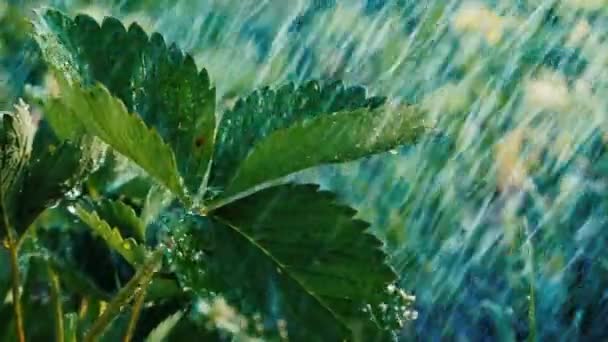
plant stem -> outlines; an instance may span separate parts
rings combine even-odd
[[[26,342],[25,338],[23,312],[21,304],[21,299],[20,292],[21,284],[18,257],[18,243],[17,234],[9,222],[8,214],[5,209],[4,194],[0,191],[0,207],[4,225],[7,233],[7,242],[6,244],[9,250],[11,269],[12,290],[13,306],[16,319],[16,332],[19,342]]]
[[[530,266],[530,273],[529,306],[528,319],[529,329],[528,342],[537,342],[536,319],[536,309],[535,286],[535,252],[530,231],[526,223],[527,242],[528,248],[528,262]]]
[[[93,324],[84,338],[84,342],[91,342],[96,341],[106,328],[112,321],[122,310],[129,302],[132,298],[142,292],[144,287],[147,286],[158,269],[162,260],[162,251],[157,249],[141,267],[134,276],[117,294],[108,305],[106,309]]]
[[[124,338],[123,342],[130,342],[135,332],[136,327],[143,305],[145,301],[146,293],[146,285],[144,285],[142,289],[136,297],[135,302],[133,306],[130,320],[128,326],[127,332]]]
[[[56,273],[53,269],[49,263],[47,267],[50,282],[51,294],[51,301],[54,308],[55,318],[55,326],[56,342],[62,342],[65,340],[63,312],[62,304],[61,299],[61,291],[60,282],[59,278]]]
[[[16,324],[17,334],[19,342],[26,342],[25,335],[23,313],[21,302],[21,293],[20,289],[21,285],[20,274],[18,260],[18,255],[16,242],[14,238],[14,232],[9,233],[8,241],[11,267],[12,289],[13,305],[16,318]],[[9,232],[13,230],[9,228]]]

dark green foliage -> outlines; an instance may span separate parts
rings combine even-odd
[[[336,82],[311,81],[297,87],[293,84],[258,90],[221,115],[216,114],[215,91],[204,68],[200,72],[193,59],[155,33],[149,36],[135,23],[127,29],[115,18],[106,18],[101,25],[88,16],[69,17],[55,10],[44,10],[34,20],[34,36],[59,88],[43,101],[44,117],[32,149],[33,131],[12,122],[17,119],[26,124],[30,114],[22,108],[7,116],[0,138],[4,138],[2,184],[13,206],[8,207],[18,232],[30,245],[32,271],[42,267],[59,275],[64,293],[35,314],[64,318],[64,335],[87,339],[116,340],[124,337],[140,296],[143,310],[133,337],[228,340],[260,336],[273,340],[286,337],[296,341],[356,340],[379,341],[395,339],[395,332],[408,320],[413,299],[396,286],[397,276],[388,263],[383,242],[369,232],[369,224],[355,217],[358,211],[338,202],[335,196],[315,185],[271,184],[302,170],[325,164],[350,161],[417,142],[427,129],[422,112],[412,106],[389,106],[383,97],[368,96],[365,88]],[[40,325],[31,338],[47,338],[52,328]],[[28,291],[26,316],[38,308]],[[53,295],[47,277],[41,273],[46,297]],[[27,290],[34,280],[28,273]],[[102,314],[102,301],[110,301]]]
[[[43,219],[45,228],[36,233],[39,244],[51,255],[50,260],[54,267],[58,269],[65,281],[66,286],[71,290],[83,296],[91,296],[97,299],[108,300],[111,296],[133,273],[133,267],[116,252],[113,252],[106,242],[76,216],[64,208],[59,208],[48,211]],[[73,246],[67,250],[65,246]],[[102,268],[105,272],[97,272]]]
[[[106,211],[101,213],[109,214],[108,220],[120,223],[117,225],[113,226],[108,222],[101,218],[97,212],[93,211],[91,212],[81,207],[73,208],[76,216],[107,243],[110,248],[119,254],[132,265],[135,266],[142,264],[145,258],[145,249],[137,244],[136,240],[132,238],[123,238],[121,231],[129,230],[129,222],[130,217],[128,210],[121,213],[128,216],[117,217],[117,212]],[[102,206],[101,209],[108,209]],[[138,220],[135,216],[134,220]]]
[[[285,185],[264,190],[210,213],[223,224],[212,224],[214,242],[218,246],[233,245],[231,249],[217,248],[211,251],[212,260],[209,264],[209,271],[224,278],[228,287],[252,300],[252,304],[269,312],[275,311],[268,304],[278,300],[282,309],[274,314],[290,323],[289,335],[295,337],[303,333],[302,338],[323,340],[333,335],[332,340],[350,330],[357,339],[370,340],[369,333],[376,330],[367,326],[374,324],[371,310],[375,312],[380,304],[390,302],[385,288],[396,280],[394,272],[383,263],[384,257],[380,242],[366,232],[368,225],[364,222],[352,218],[356,212],[348,207],[337,204],[332,194],[327,192],[318,192],[317,186],[299,185]],[[314,337],[311,332],[300,331],[300,326],[315,326],[324,334]],[[268,286],[277,288],[277,293],[268,293]],[[334,323],[332,316],[340,322],[341,326]],[[374,322],[381,326],[386,322]],[[271,296],[278,296],[274,301]]]
[[[85,179],[87,175],[95,169],[97,154],[103,154],[102,150],[94,151],[93,149],[102,147],[89,143],[83,142],[80,146],[66,140],[58,146],[49,146],[46,152],[41,152],[39,158],[29,165],[26,172],[27,182],[24,182],[23,189],[19,196],[19,207],[16,225],[20,227],[28,227],[40,214],[43,210],[56,204],[66,193],[71,192],[77,193],[79,184]]]
[[[15,219],[15,214],[16,208],[19,204],[17,198],[20,194],[22,186],[24,174],[24,170],[30,161],[32,145],[34,137],[34,130],[26,108],[22,106],[18,106],[15,113],[6,113],[0,112],[0,217],[3,227]],[[0,234],[0,237],[4,237],[10,227],[6,227]]]
[[[94,211],[108,223],[111,227],[115,227],[119,229],[122,236],[126,238],[131,238],[138,242],[145,242],[145,227],[143,222],[139,218],[131,207],[120,201],[113,201],[105,199],[97,202],[92,205]]]
[[[225,191],[224,196],[234,195],[266,181],[271,181],[298,171],[321,164],[336,163],[354,160],[367,155],[388,150],[400,144],[413,144],[425,129],[420,113],[414,107],[404,107],[392,109],[372,109],[368,108],[339,112],[316,118],[306,119],[287,128],[277,130],[268,135],[263,141],[254,146],[248,155],[242,162]],[[295,140],[299,143],[294,145],[288,143]],[[322,140],[324,147],[320,148],[319,144]]]
[[[322,84],[317,81],[311,81],[297,88],[291,83],[274,90],[266,88],[257,91],[243,99],[239,99],[233,108],[224,114],[218,128],[216,148],[210,182],[210,186],[222,188],[228,185],[231,179],[237,171],[238,167],[258,143],[276,131],[287,128],[299,121],[316,117],[324,114],[363,108],[373,109],[383,104],[385,100],[379,97],[367,97],[365,89],[360,87],[346,87],[340,82]]]
[[[38,39],[47,58],[55,68],[70,70],[63,76],[90,86],[99,81],[106,86],[112,94],[122,100],[129,112],[137,112],[148,126],[156,129],[165,142],[171,146],[175,154],[180,172],[189,190],[196,194],[203,180],[213,148],[213,131],[215,127],[215,91],[210,85],[209,78],[205,70],[198,71],[191,56],[183,54],[175,45],[167,46],[162,36],[156,33],[148,37],[140,26],[133,24],[127,30],[116,18],[107,18],[101,26],[90,17],[81,15],[71,19],[56,11],[49,10],[43,13],[38,25],[45,26],[40,31]],[[48,30],[56,35],[47,35],[44,30]]]
[[[2,198],[2,210],[0,215],[8,215],[8,223],[15,227],[18,233],[23,233],[46,208],[54,205],[70,191],[75,191],[76,187],[87,178],[89,174],[95,170],[104,154],[104,148],[90,138],[83,137],[78,139],[78,144],[67,141],[61,142],[58,146],[35,143],[36,139],[46,139],[43,135],[48,132],[41,131],[41,135],[35,134],[35,129],[27,107],[17,105],[15,114],[4,114],[2,118],[3,122],[0,137],[2,148],[0,157],[2,169],[2,188],[0,194]],[[0,236],[6,232],[4,228]]]

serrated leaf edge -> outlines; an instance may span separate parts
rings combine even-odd
[[[132,238],[124,239],[121,234],[118,228],[113,228],[94,211],[89,212],[81,206],[79,205],[75,207],[75,215],[81,219],[85,224],[95,232],[114,250],[127,260],[131,265],[136,266],[140,264],[145,254],[145,249],[138,244],[136,240]]]
[[[189,204],[190,200],[185,188],[183,185],[183,181],[177,167],[177,161],[173,149],[168,145],[154,128],[148,127],[138,114],[128,111],[123,101],[113,96],[109,90],[103,84],[98,82],[92,87],[84,87],[79,83],[75,81],[72,82],[58,75],[61,83],[70,88],[70,93],[73,94],[76,87],[82,92],[88,95],[92,95],[97,90],[112,103],[118,106],[118,110],[125,114],[125,119],[130,120],[130,124],[138,127],[147,133],[148,141],[159,147],[165,153],[169,156],[170,167],[173,175],[170,180],[166,180],[150,172],[142,166],[132,157],[125,153],[124,149],[119,149],[107,142],[111,139],[106,136],[91,133],[96,136],[105,143],[143,169],[147,173],[177,195],[184,203]],[[93,117],[92,123],[98,131],[105,132],[100,127],[98,120]],[[73,111],[73,109],[63,105],[61,102],[61,97],[52,99],[49,101],[56,101],[67,110]]]
[[[304,130],[320,122],[328,122],[337,117],[345,117],[352,116],[353,120],[357,120],[361,116],[368,114],[375,114],[381,111],[384,112],[387,108],[372,110],[368,108],[359,108],[354,110],[345,110],[296,121],[290,126],[280,129],[274,131],[259,141],[251,148],[249,153],[241,162],[235,171],[233,176],[227,184],[225,192],[230,197],[234,196],[258,186],[264,187],[264,184],[268,184],[274,181],[278,181],[295,173],[324,165],[337,164],[358,160],[370,156],[382,153],[397,147],[402,146],[408,143],[415,143],[419,138],[429,127],[420,119],[421,124],[418,124],[412,120],[412,132],[419,131],[414,134],[404,134],[392,144],[378,148],[377,150],[355,158],[347,157],[343,160],[324,160],[301,169],[295,170],[280,176],[253,184],[246,187],[235,187],[242,174],[244,167],[249,161],[259,147],[264,146],[275,137],[282,135],[288,135],[289,131],[299,129]],[[368,145],[373,146],[376,139],[370,139],[361,143],[364,146]],[[415,114],[408,117],[414,119],[418,119]],[[406,109],[412,109],[411,106]]]
[[[134,231],[134,234],[143,241],[145,240],[145,227],[133,208],[122,201],[118,200],[105,200],[105,204],[110,206],[114,210],[118,209],[119,210],[125,210],[130,215],[129,219],[135,220],[139,223],[136,231]]]
[[[125,33],[135,28],[145,35],[145,40],[146,44],[151,44],[153,38],[158,39],[165,48],[168,55],[171,50],[178,51],[182,59],[182,65],[187,63],[188,59],[192,60],[198,78],[204,78],[208,86],[208,90],[215,95],[216,89],[207,70],[203,67],[199,68],[196,64],[191,54],[184,51],[174,43],[168,45],[163,35],[157,32],[150,34],[140,26],[137,22],[132,22],[127,28],[123,22],[112,16],[105,16],[101,22],[86,14],[79,14],[73,17],[53,8],[47,7],[42,7],[34,11],[38,19],[32,22],[35,27],[49,26],[48,25],[43,15],[50,13],[55,13],[68,20],[70,24],[74,25],[77,17],[86,17],[96,24],[98,30],[102,30],[105,23],[109,20],[113,20],[118,24]],[[205,171],[203,175],[199,190],[206,188],[212,165],[215,149],[212,147]],[[174,168],[180,177],[180,184],[183,191],[185,188],[183,178],[179,171],[176,158],[173,149],[169,144],[165,143],[161,135],[154,129],[160,140],[167,146],[173,155],[173,160]],[[215,144],[218,129],[220,121],[216,112],[213,112],[214,123],[210,140]],[[66,74],[69,76],[68,81],[78,81],[72,77],[78,73],[74,70],[69,71],[54,70],[55,73]],[[36,29],[34,35],[37,40],[43,39],[41,33],[45,31],[53,31],[49,28],[45,27],[41,29]],[[185,192],[177,194],[179,198],[187,203],[189,202],[188,196]],[[102,84],[97,81],[96,85],[99,84],[111,94],[107,88]],[[147,127],[139,115],[133,114],[138,117],[143,124]],[[116,98],[116,100],[120,101],[125,109],[127,108],[120,99]],[[63,68],[69,68],[69,66],[62,63]],[[214,98],[214,108],[216,105],[217,98]],[[63,58],[72,59],[71,55]],[[131,115],[128,110],[124,110]],[[148,129],[153,130],[153,128]]]
[[[288,275],[299,287],[316,301],[326,310],[341,323],[346,331],[352,332],[349,324],[342,316],[338,314],[326,303],[313,292],[309,291],[305,285],[296,277],[292,275],[288,268],[279,261],[272,253],[245,234],[237,227],[228,221],[216,215],[215,216],[212,211],[207,214],[217,221],[229,227],[270,258],[275,265],[280,268],[282,273]],[[387,268],[384,270],[390,272],[396,280],[398,277],[394,268],[388,262],[389,257],[382,247],[383,243],[373,234],[369,230],[370,224],[363,220],[354,218],[359,211],[341,203],[336,199],[336,195],[330,191],[320,190],[319,184],[304,184],[288,183],[294,186],[308,186],[315,190],[317,194],[328,197],[334,205],[341,208],[346,215],[350,216],[353,221],[363,223],[367,228],[361,233],[369,236],[378,243],[374,248],[379,251],[385,256],[385,260],[381,266]],[[370,320],[376,325],[379,330],[383,329],[376,320]],[[384,289],[378,289],[379,292]],[[385,285],[389,286],[390,282]]]

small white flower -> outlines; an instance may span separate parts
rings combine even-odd
[[[570,101],[569,91],[564,77],[556,74],[552,74],[544,77],[529,80],[526,85],[525,90],[526,101],[529,106],[534,109],[546,109],[550,110],[561,111],[568,108]]]

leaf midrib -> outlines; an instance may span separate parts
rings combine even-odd
[[[291,274],[288,267],[284,265],[269,251],[258,243],[247,234],[228,221],[218,216],[211,216],[215,219],[233,230],[261,251],[274,263],[291,279],[307,294],[311,297],[322,307],[334,317],[342,325],[346,332],[351,332],[347,322],[339,315],[327,304],[318,296],[307,289],[298,278]]]

